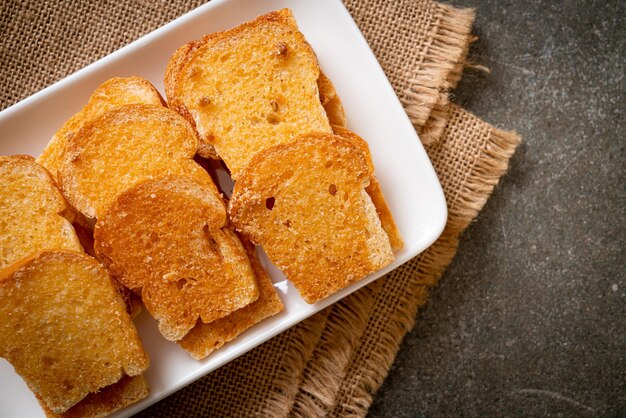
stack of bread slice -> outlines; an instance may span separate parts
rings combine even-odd
[[[293,282],[306,302],[314,303],[390,264],[403,241],[378,183],[367,142],[347,129],[346,114],[331,80],[322,73],[314,53],[289,10],[284,8],[223,32],[214,33],[182,46],[172,56],[165,74],[167,104],[149,81],[138,77],[108,79],[94,91],[85,107],[63,125],[37,160],[24,156],[0,157],[0,356],[7,358],[32,389],[48,416],[103,416],[147,396],[148,388],[142,374],[149,363],[131,319],[133,300],[140,299],[166,339],[176,342],[196,359],[202,359],[255,324],[285,309],[270,279],[257,258],[255,244],[260,245],[273,263]],[[223,161],[236,183],[228,203],[202,164],[204,158]]]
[[[94,223],[94,251],[113,277],[142,300],[148,312],[157,320],[160,332],[166,339],[178,342],[196,358],[202,358],[255,323],[282,310],[283,306],[267,275],[250,258],[241,241],[228,225],[225,201],[210,176],[194,159],[198,149],[198,138],[189,122],[165,106],[151,94],[154,90],[150,83],[135,77],[128,80],[125,87],[121,80],[107,82],[96,91],[115,87],[117,91],[108,95],[129,95],[127,103],[118,97],[112,106],[91,106],[98,100],[93,98],[80,113],[89,117],[71,119],[78,128],[65,142],[63,151],[57,154],[61,161],[58,165],[57,176],[64,195],[79,212]],[[232,320],[231,315],[241,318],[236,327],[225,327],[220,324]],[[185,337],[192,329],[196,344],[185,344]]]
[[[149,363],[116,283],[96,260],[85,254],[69,219],[73,213],[50,174],[29,156],[0,157],[0,356],[6,358],[34,392],[48,416],[103,416],[148,396],[148,387],[143,375]]]
[[[164,103],[161,96],[151,83],[140,77],[114,77],[101,84],[91,95],[86,105],[75,115],[68,120],[54,135],[42,153],[36,160],[41,165],[48,169],[56,180],[66,148],[76,134],[85,123],[119,106],[131,104],[149,104],[160,105]]]
[[[229,214],[236,229],[256,244],[261,245],[270,258],[296,286],[305,300],[313,303],[390,264],[394,260],[393,249],[402,248],[402,240],[374,174],[373,165],[366,142],[347,130],[345,113],[332,83],[320,70],[315,54],[298,28],[291,11],[285,9],[267,14],[229,30],[212,34],[178,48],[166,70],[165,85],[169,105],[192,123],[205,147],[224,161],[236,183],[229,204]]]

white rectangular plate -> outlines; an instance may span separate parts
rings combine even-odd
[[[54,132],[85,104],[92,91],[109,77],[138,75],[147,78],[162,92],[165,67],[172,53],[180,46],[205,34],[229,28],[273,10],[287,7],[292,9],[301,30],[316,52],[322,69],[334,83],[346,110],[349,128],[369,142],[380,184],[405,241],[405,247],[397,253],[394,263],[330,297],[311,305],[305,303],[280,272],[263,259],[286,308],[284,312],[255,326],[202,361],[195,361],[177,345],[161,338],[154,321],[144,312],[136,321],[139,332],[152,361],[147,376],[152,391],[148,398],[115,414],[120,417],[130,416],[243,354],[265,341],[401,265],[424,250],[438,238],[446,223],[447,211],[444,195],[429,159],[390,84],[359,30],[340,0],[214,0],[9,108],[0,113],[0,155],[24,154],[39,155]],[[0,417],[44,417],[32,393],[6,361],[0,360]]]

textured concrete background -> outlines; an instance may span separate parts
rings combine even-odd
[[[452,0],[453,5],[477,8],[474,30],[481,40],[471,50],[470,59],[491,68],[489,76],[467,71],[454,99],[488,121],[521,134],[525,140],[513,158],[511,168],[480,215],[464,235],[456,258],[420,315],[415,329],[406,337],[396,361],[371,410],[370,417],[469,416],[626,416],[626,179],[624,119],[626,108],[626,1],[551,1]]]

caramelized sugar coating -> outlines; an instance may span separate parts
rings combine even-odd
[[[392,262],[394,258],[388,238],[382,227],[375,207],[365,189],[370,183],[370,171],[367,160],[362,151],[349,140],[333,134],[314,133],[301,136],[288,143],[268,148],[255,155],[242,172],[235,186],[229,205],[229,214],[235,227],[254,243],[261,245],[271,259],[295,285],[304,299],[311,303],[327,296]]]
[[[91,393],[117,382],[125,375],[134,376],[142,374],[147,368],[149,363],[133,323],[126,312],[124,304],[106,270],[94,259],[86,255],[71,251],[57,250],[46,250],[4,270],[0,279],[0,356],[6,358],[32,389],[54,413],[63,413]]]
[[[139,184],[123,193],[97,222],[95,228],[95,251],[114,277],[127,287],[140,294],[147,310],[159,323],[159,329],[164,336],[173,341],[179,340],[191,330],[199,319],[206,323],[222,318],[255,301],[259,295],[252,269],[244,248],[236,235],[227,228],[225,207],[220,195],[188,177],[168,176]]]
[[[180,48],[171,59],[165,78],[166,89],[169,105],[194,123],[202,141],[213,146],[230,170],[235,181],[241,170],[253,155],[264,148],[289,141],[295,136],[309,132],[332,132],[328,118],[320,100],[318,85],[320,71],[314,52],[298,29],[290,10],[284,9],[263,16],[227,31],[215,33]]]
[[[87,104],[76,114],[67,121],[54,135],[42,153],[37,159],[38,163],[47,168],[56,180],[58,172],[61,166],[67,145],[71,142],[74,136],[84,124],[119,106],[138,103],[157,105],[163,105],[164,101],[154,86],[148,81],[140,77],[114,77],[104,82],[92,93]]]
[[[36,163],[31,156],[0,156],[0,270],[32,254],[45,249],[67,249],[79,252],[83,251],[76,233],[69,220],[70,208],[48,172]]]

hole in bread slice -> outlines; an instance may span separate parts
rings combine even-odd
[[[299,136],[290,142],[265,149],[254,156],[242,172],[236,183],[229,204],[229,213],[236,228],[252,241],[262,246],[269,257],[295,285],[304,299],[311,303],[323,298],[389,264],[394,258],[388,237],[383,229],[375,207],[365,189],[369,185],[372,171],[362,150],[350,141],[338,135],[318,133]],[[273,197],[265,199],[259,197],[268,195]],[[343,194],[343,200],[335,197]],[[280,199],[280,205],[273,204]],[[334,161],[329,167],[328,161]]]

